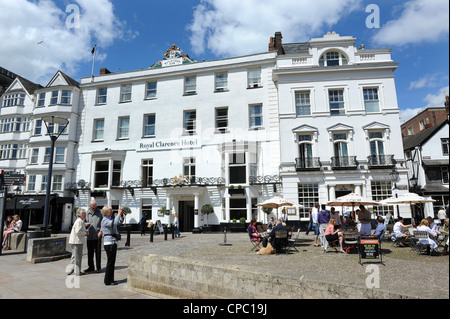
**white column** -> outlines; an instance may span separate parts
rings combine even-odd
[[[197,194],[195,194],[194,201],[194,210],[196,210],[198,211],[198,215],[196,216],[194,216],[194,228],[199,228],[200,226],[200,221],[202,214],[201,216],[201,211],[199,207],[199,195]]]
[[[170,212],[171,214],[173,213],[171,205],[171,196],[167,194],[166,197],[167,195],[166,202],[166,209],[171,211]],[[166,223],[170,223],[170,215],[168,216],[164,216],[164,219]]]
[[[329,185],[329,201],[334,201],[336,199],[335,186],[336,185]]]
[[[354,185],[354,193],[357,195],[361,196],[361,185]]]

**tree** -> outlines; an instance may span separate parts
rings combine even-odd
[[[207,204],[202,207],[201,212],[202,214],[207,216],[207,223],[206,223],[208,227],[208,215],[214,213],[214,209],[212,205],[211,204]]]

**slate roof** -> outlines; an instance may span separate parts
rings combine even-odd
[[[309,54],[309,49],[308,42],[304,42],[306,43],[294,43],[282,44],[285,54]]]
[[[415,148],[416,146],[420,146],[427,142],[434,134],[440,130],[443,126],[448,125],[449,121],[447,120],[442,123],[441,124],[422,131],[417,134],[405,137],[403,140],[404,150],[409,150]]]

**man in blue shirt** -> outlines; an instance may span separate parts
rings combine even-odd
[[[382,216],[378,216],[377,219],[378,224],[375,231],[374,235],[375,235],[379,238],[380,242],[382,241],[386,227],[384,223],[384,220]]]

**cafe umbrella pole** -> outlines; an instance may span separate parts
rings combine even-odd
[[[50,196],[52,180],[52,175],[54,156],[55,143],[60,136],[66,129],[69,122],[67,119],[52,116],[42,118],[42,121],[46,124],[47,132],[50,137],[51,141],[51,152],[49,161],[49,165],[47,181],[46,190],[45,204],[44,213],[44,237],[48,237],[48,224],[50,204]],[[56,129],[55,124],[58,124],[58,133],[54,133]],[[62,124],[64,127],[61,131],[60,127]]]

